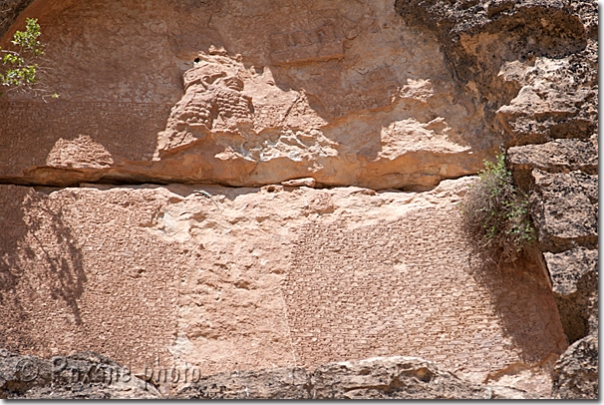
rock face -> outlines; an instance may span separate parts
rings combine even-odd
[[[509,151],[509,162],[519,183],[530,192],[531,214],[539,233],[539,243],[552,280],[552,284],[564,329],[571,345],[555,366],[553,396],[557,398],[598,398],[597,370],[598,299],[598,209],[597,70],[597,40],[593,33],[597,23],[595,3],[580,2],[572,4],[578,16],[585,25],[586,44],[584,49],[561,59],[548,61],[547,74],[534,74],[521,78],[525,102],[512,103],[506,110],[520,112],[525,124],[515,126],[516,133],[534,142],[544,138],[530,135],[534,133],[546,133],[546,139],[559,138],[542,144],[513,147]],[[535,103],[530,93],[538,94],[542,101]]]
[[[50,361],[30,356],[20,356],[3,351],[0,358],[0,398],[19,399],[156,399],[160,398],[175,399],[382,399],[534,399],[538,397],[524,391],[502,386],[477,384],[460,379],[430,362],[414,357],[373,358],[359,361],[332,363],[320,366],[311,372],[299,367],[266,369],[255,371],[238,371],[194,378],[195,382],[185,384],[172,394],[162,395],[151,382],[132,375],[110,359],[92,352],[80,353],[65,357],[55,357]]]
[[[0,39],[14,22],[21,13],[31,4],[33,0],[4,0],[0,6]]]
[[[507,117],[518,116],[511,126],[519,138],[532,142],[555,139],[538,145],[529,144],[510,148],[508,159],[518,183],[530,192],[531,214],[539,234],[539,243],[549,271],[564,330],[571,345],[555,366],[553,396],[559,398],[598,398],[597,368],[598,298],[598,208],[597,71],[597,39],[594,33],[597,27],[597,9],[594,2],[578,2],[565,6],[585,25],[585,48],[558,59],[538,58],[530,75],[521,75],[514,78],[524,87],[510,105],[500,110]]]
[[[439,38],[446,58],[458,82],[483,100],[484,114],[494,131],[503,132],[506,146],[542,142],[555,138],[589,138],[597,129],[597,3],[589,1],[582,2],[529,0],[495,1],[396,0],[396,8],[407,23],[434,31]]]
[[[51,360],[47,360],[32,356],[22,356],[4,350],[0,352],[0,398],[5,399],[145,399],[161,398],[160,394],[155,387],[128,373],[120,375],[116,373],[124,370],[119,364],[104,356],[88,351],[64,357],[56,357]]]
[[[192,186],[94,186],[38,190],[17,186],[2,186],[1,214],[13,233],[1,244],[4,269],[1,311],[6,314],[0,345],[8,349],[43,356],[91,349],[139,371],[150,364],[165,367],[193,365],[203,374],[275,367],[312,367],[334,361],[380,356],[413,355],[436,361],[465,379],[481,382],[487,378],[496,383],[500,371],[518,363],[540,375],[547,374],[547,365],[567,348],[554,298],[540,269],[522,265],[497,271],[495,264],[484,264],[470,247],[470,239],[461,231],[459,203],[473,177],[443,182],[431,192],[415,193],[354,188],[319,189],[270,186],[261,189],[208,186],[200,190]],[[547,380],[536,392],[549,391]]]
[[[101,180],[217,183],[235,186],[256,186],[312,176],[319,185],[422,189],[434,187],[442,179],[475,173],[498,140],[482,137],[486,125],[475,100],[467,96],[451,78],[435,37],[406,27],[389,0],[375,2],[315,1],[303,5],[275,4],[267,0],[248,5],[225,1],[198,3],[179,1],[169,6],[159,1],[129,2],[127,6],[105,0],[83,3],[66,0],[47,5],[47,0],[37,0],[13,27],[29,15],[37,16],[44,32],[48,70],[42,80],[61,97],[45,103],[22,94],[2,99],[4,143],[0,153],[0,178],[11,182],[62,185]],[[31,151],[32,133],[36,140],[36,151]],[[13,31],[4,36],[5,44]]]
[[[583,346],[593,347],[593,341],[597,339],[597,226],[598,206],[597,183],[598,76],[597,3],[592,1],[478,1],[396,0],[397,10],[408,24],[433,31],[439,38],[447,61],[451,67],[456,81],[469,92],[482,98],[483,113],[492,130],[503,134],[504,145],[508,152],[508,161],[517,183],[530,194],[532,219],[539,233],[539,245],[545,256],[566,334],[571,343],[592,333]],[[570,349],[557,366],[556,385],[565,387],[554,395],[596,398],[593,375],[582,382],[565,382],[570,375],[560,371],[571,364],[583,364],[589,370],[597,369],[597,356],[586,356]],[[574,391],[568,391],[567,383],[578,388]],[[572,375],[579,380],[583,377]]]
[[[41,23],[46,54],[39,81],[61,97],[48,101],[35,92],[7,93],[0,100],[0,184],[0,216],[5,233],[0,238],[0,313],[5,314],[0,346],[0,395],[33,398],[179,397],[184,398],[597,398],[598,263],[598,30],[597,3],[591,1],[491,0],[316,0],[300,2],[213,0],[209,1],[11,0],[0,5],[0,47],[8,48],[13,34],[31,16]],[[461,230],[458,205],[483,163],[502,147],[517,184],[527,192],[543,258],[502,266],[484,261]],[[125,370],[133,370],[129,380],[109,385],[86,374],[92,369]],[[166,384],[167,373],[191,367],[199,377],[195,383]],[[56,379],[54,355],[79,352],[62,358],[74,366]],[[67,377],[84,373],[86,384]]]
[[[180,399],[208,399],[212,398],[235,399],[259,398],[322,399],[496,399],[531,399],[537,397],[523,391],[500,386],[476,384],[465,381],[431,363],[419,358],[409,357],[392,357],[388,358],[373,358],[359,361],[331,363],[319,366],[311,373],[302,368],[262,370],[258,372],[224,373],[208,377],[199,382],[181,389],[174,397]]]
[[[594,399],[599,397],[598,380],[598,340],[597,335],[595,333],[572,344],[557,363],[554,372],[554,386],[552,392],[552,397],[560,399]]]
[[[597,335],[598,327],[598,250],[591,250],[579,247],[557,254],[546,252],[544,256],[552,278],[552,282],[565,332],[572,343],[591,333]]]

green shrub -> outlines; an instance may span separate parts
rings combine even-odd
[[[496,157],[496,162],[484,161],[485,168],[479,174],[480,180],[469,190],[462,205],[466,226],[481,248],[495,259],[510,262],[515,261],[523,251],[536,241],[536,234],[530,220],[528,196],[515,187],[512,175],[505,165],[505,155],[502,153]]]
[[[37,19],[27,18],[25,31],[16,31],[11,42],[14,46],[13,49],[7,50],[0,48],[0,85],[5,88],[15,90],[32,88],[37,82],[37,74],[40,69],[38,62],[40,57],[44,54],[42,43],[39,40],[41,33]],[[59,96],[52,94],[53,99]]]

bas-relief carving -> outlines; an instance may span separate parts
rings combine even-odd
[[[195,68],[187,72],[184,77],[185,94],[192,96],[187,100],[183,113],[178,118],[193,126],[201,125],[209,130],[218,129],[236,130],[238,123],[252,123],[253,106],[251,97],[243,94],[244,82],[238,77],[236,72],[229,71],[218,64],[207,61],[200,61]]]
[[[167,150],[179,147],[204,138],[212,131],[235,133],[243,130],[243,126],[252,126],[254,109],[251,97],[241,93],[244,89],[244,81],[239,77],[244,68],[239,62],[226,56],[201,54],[196,60],[195,66],[184,74],[184,84],[185,94],[172,110],[166,131],[164,131],[165,138],[160,137],[159,150]]]
[[[124,126],[122,132],[116,123],[127,122],[129,111],[102,113],[106,124],[118,137],[137,138],[145,145],[154,144],[152,154],[130,150],[127,157],[142,156],[143,165],[154,162],[145,173],[175,180],[189,179],[240,185],[264,184],[313,175],[321,184],[356,184],[380,188],[400,187],[407,179],[381,180],[383,173],[400,173],[399,167],[387,166],[393,161],[418,149],[404,147],[418,134],[426,133],[438,139],[462,133],[465,127],[481,128],[480,117],[470,110],[460,111],[459,105],[444,105],[451,97],[451,89],[443,87],[447,72],[432,41],[406,29],[387,1],[370,2],[350,1],[291,3],[261,1],[252,9],[236,2],[179,2],[168,7],[137,1],[126,7],[102,0],[85,7],[74,1],[65,11],[48,18],[49,58],[75,61],[52,77],[63,101],[81,104],[103,101],[109,103],[172,104],[170,118],[162,124],[145,125],[145,131]],[[59,135],[68,140],[87,134],[111,152],[115,162],[112,168],[122,165],[121,152],[88,130]],[[468,135],[457,138],[446,150],[447,156],[458,156],[468,149]],[[469,171],[466,165],[447,162],[454,177]],[[59,124],[51,124],[42,131],[56,142]],[[221,169],[213,170],[227,161],[233,176],[221,177]],[[433,153],[430,146],[441,142],[422,142],[422,152]],[[368,163],[381,165],[377,172],[363,167]],[[437,169],[417,167],[418,176]],[[142,25],[132,18],[135,12],[146,19]],[[272,6],[286,12],[277,18]],[[417,123],[417,129],[407,124],[412,117]],[[429,123],[441,118],[438,128]],[[433,184],[437,176],[421,182]],[[20,166],[30,167],[32,162],[23,162]],[[128,174],[140,169],[128,167]]]

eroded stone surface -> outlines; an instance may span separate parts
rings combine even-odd
[[[554,386],[552,392],[553,397],[559,399],[596,399],[599,395],[598,366],[598,359],[599,355],[597,334],[592,334],[572,344],[557,363],[554,372]]]
[[[558,294],[565,295],[569,295],[577,292],[579,281],[589,273],[597,274],[598,264],[598,252],[582,248],[577,248],[557,254],[547,252],[543,254],[552,277],[553,291]]]
[[[15,28],[28,16],[36,14],[43,29],[49,70],[41,80],[61,96],[44,104],[25,95],[8,95],[2,102],[3,113],[0,176],[11,181],[61,185],[101,179],[208,182],[240,186],[271,184],[303,177],[313,177],[319,185],[355,185],[377,189],[395,188],[422,189],[433,187],[442,179],[475,173],[498,140],[484,137],[485,124],[476,100],[466,94],[452,79],[434,36],[407,27],[390,2],[311,1],[303,4],[274,4],[268,0],[251,4],[229,1],[194,4],[183,0],[171,4],[130,1],[127,5],[101,0],[83,3],[66,0],[48,6],[46,0],[37,0],[20,18]]]
[[[41,20],[50,67],[42,80],[61,97],[47,104],[26,95],[8,95],[0,105],[0,180],[5,182],[65,185],[96,181],[204,182],[266,187],[233,192],[221,189],[65,190],[46,194],[19,187],[5,188],[3,216],[8,236],[2,240],[1,305],[9,309],[3,345],[49,354],[83,345],[128,361],[145,347],[141,362],[206,364],[206,373],[278,365],[295,366],[387,353],[440,358],[460,375],[515,386],[547,396],[550,382],[544,372],[564,345],[556,323],[551,330],[551,294],[527,268],[505,270],[485,278],[464,261],[468,250],[456,237],[455,214],[439,198],[457,198],[446,183],[436,194],[393,196],[368,189],[291,191],[290,186],[358,185],[374,188],[428,189],[443,179],[476,172],[498,143],[510,148],[508,158],[518,185],[531,192],[532,212],[551,277],[566,337],[593,346],[597,327],[597,183],[597,3],[527,0],[486,1],[407,0],[370,2],[350,1],[292,3],[182,0],[168,4],[138,0],[125,3],[36,0],[0,40],[3,47],[28,16]],[[594,397],[594,359],[572,346],[558,364],[555,396]],[[431,298],[473,308],[469,313],[450,313],[448,307],[434,314],[405,289],[410,287]],[[11,0],[0,8],[0,32],[4,32],[29,1]],[[418,340],[405,331],[423,328],[437,336],[447,332],[446,341]],[[463,301],[447,273],[450,267],[461,271]],[[394,235],[412,254],[380,239],[382,234]],[[485,335],[454,321],[462,317],[487,331]],[[425,280],[447,294],[435,296]],[[394,290],[397,301],[389,302],[385,291]],[[377,280],[369,269],[376,268],[385,278]],[[296,310],[310,301],[313,309]],[[433,329],[439,323],[452,332]],[[401,314],[400,305],[415,309]],[[373,328],[384,317],[392,320]]]
[[[434,363],[415,357],[401,357],[381,358],[377,357],[358,361],[331,363],[317,367],[311,375],[311,390],[312,398],[323,399],[495,399],[499,398],[518,399],[538,398],[533,394],[503,386],[491,386],[469,383],[448,372],[441,369]]]
[[[411,399],[535,399],[536,395],[506,386],[477,384],[461,379],[433,363],[417,357],[404,357],[374,358],[358,361],[333,363],[322,365],[313,370],[297,367],[285,367],[248,371],[227,372],[205,376],[195,376],[193,381],[174,391],[163,393],[159,392],[149,379],[143,380],[139,376],[115,374],[109,371],[124,372],[124,368],[110,359],[89,351],[65,357],[57,356],[50,361],[31,356],[21,356],[4,351],[0,355],[0,398],[21,399],[141,399],[163,398],[172,399],[306,399],[345,398],[368,399],[386,398]]]
[[[226,372],[202,377],[199,382],[189,384],[177,391],[172,398],[179,399],[311,399],[311,383],[310,376],[305,368],[297,367],[283,367],[249,371]]]
[[[589,175],[579,171],[567,173],[559,173],[551,174],[534,168],[532,175],[534,179],[535,191],[531,196],[532,216],[539,232],[539,241],[543,250],[557,252],[568,249],[575,243],[591,248],[597,247],[598,199],[598,175]]]
[[[598,328],[598,252],[580,247],[579,247],[556,254],[545,252],[544,257],[552,279],[553,289],[558,305],[563,327],[571,344],[589,334],[597,334]]]
[[[460,211],[456,206],[472,179],[446,181],[429,193],[383,192],[360,188],[311,189],[268,186],[261,189],[237,189],[209,186],[200,189],[185,185],[122,187],[95,186],[37,191],[26,187],[2,186],[2,215],[12,231],[2,242],[3,310],[7,315],[0,345],[13,350],[45,356],[90,348],[132,368],[149,364],[198,366],[203,374],[281,366],[311,367],[344,358],[353,360],[372,356],[413,355],[436,361],[460,376],[478,381],[517,362],[531,366],[563,351],[566,346],[553,296],[541,272],[524,266],[500,270],[482,264],[459,227]]]
[[[585,140],[572,138],[568,139],[560,139],[542,144],[533,144],[508,148],[506,160],[513,172],[515,183],[524,190],[534,190],[533,184],[535,180],[531,174],[534,168],[551,173],[579,171],[592,175],[597,175],[598,163],[598,143],[597,136],[595,133],[589,140]]]
[[[592,2],[576,2],[529,0],[490,1],[396,0],[396,8],[408,24],[432,31],[437,35],[456,78],[468,92],[473,92],[483,99],[482,108],[489,124],[494,131],[503,131],[505,147],[521,144],[541,143],[554,138],[587,138],[597,132],[597,37],[593,28],[597,23],[597,9]]]
[[[0,350],[0,398],[5,399],[133,399],[147,399],[160,398],[161,394],[155,387],[130,374],[126,376],[118,376],[115,372],[124,370],[121,365],[106,357],[89,351],[49,360],[31,356],[24,356],[9,352],[5,350]]]

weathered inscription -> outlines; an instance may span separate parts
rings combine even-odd
[[[396,222],[384,222],[371,227],[348,229],[346,224],[325,225],[318,221],[303,227],[294,251],[292,266],[283,288],[288,308],[292,338],[298,360],[301,364],[314,365],[341,359],[359,359],[374,356],[410,355],[440,362],[452,369],[486,374],[491,369],[500,369],[515,361],[536,362],[558,349],[559,340],[563,337],[559,324],[555,324],[556,310],[551,293],[535,284],[494,273],[488,283],[478,281],[470,268],[470,250],[459,231],[454,212],[427,209],[421,212],[409,213]]]
[[[44,103],[8,102],[0,103],[1,118],[0,123],[0,175],[8,175],[18,173],[25,168],[45,165],[49,153],[59,139],[70,140],[83,136],[87,136],[104,147],[113,155],[132,160],[144,160],[152,157],[157,141],[157,133],[165,128],[171,105],[128,103],[83,102],[59,102]],[[31,145],[37,145],[34,150]]]
[[[281,33],[270,36],[271,50],[271,60],[274,65],[283,65],[296,63],[311,62],[342,58],[344,56],[343,47],[343,38],[337,35],[335,23],[331,23],[311,30],[302,30],[289,33]]]

